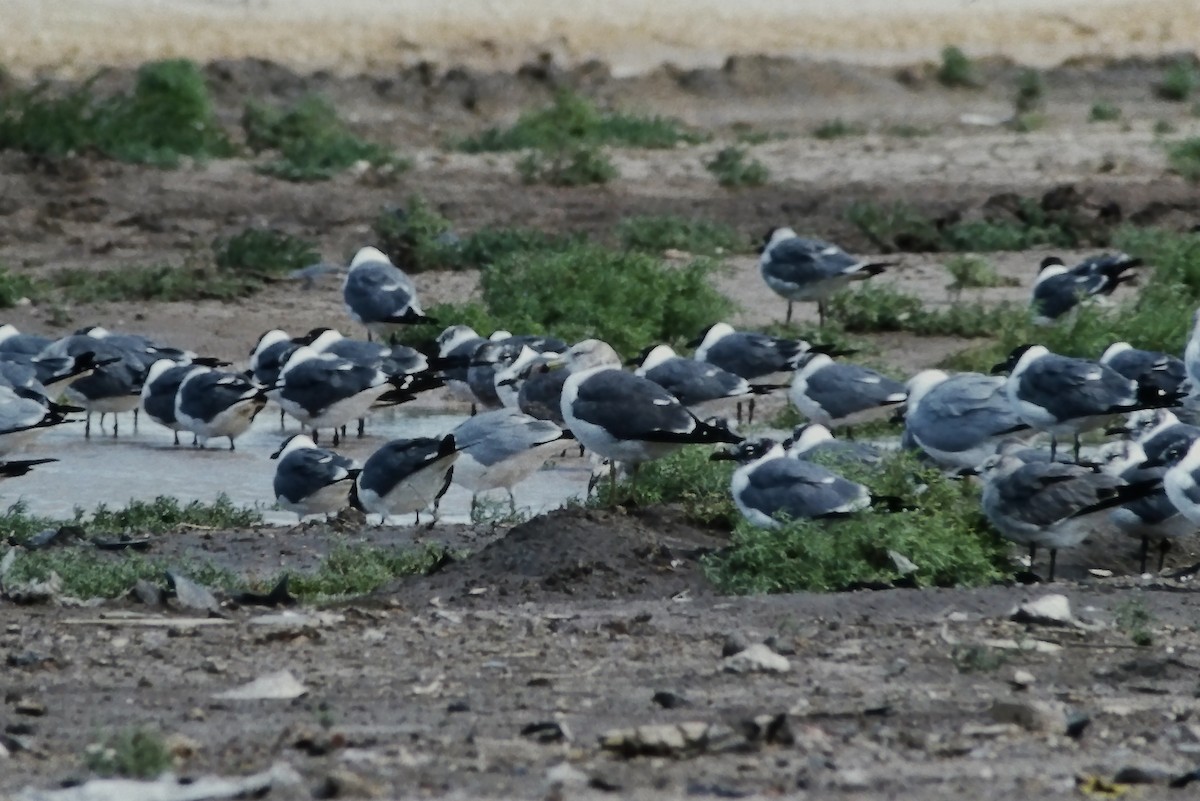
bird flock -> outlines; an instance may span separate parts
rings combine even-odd
[[[627,365],[609,344],[594,338],[571,344],[552,336],[496,331],[485,337],[465,325],[450,324],[423,350],[387,342],[402,326],[434,322],[422,310],[414,283],[379,250],[365,246],[352,259],[341,291],[350,318],[368,331],[365,341],[323,327],[295,337],[282,330],[266,331],[250,351],[245,370],[143,337],[93,326],[54,340],[0,325],[0,477],[20,476],[53,458],[9,459],[33,446],[40,431],[84,417],[86,438],[111,415],[113,436],[119,436],[120,414],[142,415],[179,435],[192,433],[194,448],[225,438],[230,449],[269,403],[301,425],[275,452],[274,493],[279,506],[303,517],[354,507],[378,517],[433,512],[452,482],[476,493],[511,488],[573,445],[636,482],[637,467],[691,444],[724,445],[711,458],[737,461],[729,489],[737,509],[755,526],[780,526],[784,520],[826,520],[896,504],[813,459],[823,453],[870,467],[879,463],[888,447],[834,436],[864,420],[892,412],[905,423],[899,445],[953,475],[979,477],[983,513],[1002,536],[1029,549],[1031,567],[1040,547],[1050,551],[1049,578],[1053,580],[1057,550],[1077,545],[1094,530],[1099,512],[1142,544],[1142,570],[1152,544],[1161,551],[1200,525],[1200,428],[1182,421],[1200,379],[1200,333],[1195,326],[1181,358],[1115,342],[1093,360],[1058,355],[1035,343],[1017,348],[989,374],[924,370],[902,382],[844,359],[854,352],[713,323],[689,343],[693,357],[680,356],[667,344],[652,343]],[[850,283],[886,274],[892,264],[856,259],[837,246],[778,227],[765,237],[758,268],[766,285],[786,300],[789,321],[794,301],[815,302],[823,325],[828,297]],[[471,404],[471,416],[440,436],[391,439],[360,463],[334,450],[354,422],[360,436],[374,410],[401,405],[437,388]],[[1056,258],[1041,263],[1030,304],[1036,322],[1051,324],[1080,304],[1109,295],[1142,263],[1123,254],[1102,254],[1069,268]],[[752,425],[755,398],[782,392],[807,420],[782,441],[739,434],[743,419]],[[1099,430],[1122,437],[1097,449],[1083,449],[1081,436]],[[737,403],[737,424],[719,415]],[[333,449],[319,445],[326,431]]]

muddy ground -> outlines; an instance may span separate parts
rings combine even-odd
[[[0,796],[86,777],[82,754],[100,732],[142,723],[176,736],[181,774],[247,773],[283,760],[300,771],[301,783],[268,796],[583,797],[1059,797],[1073,793],[1077,778],[1136,766],[1152,777],[1180,776],[1198,765],[1196,596],[1189,583],[1130,577],[1129,544],[1104,540],[1075,561],[1060,587],[1088,625],[1048,629],[1007,622],[1011,607],[1048,589],[908,590],[751,598],[720,597],[704,578],[697,559],[724,542],[724,532],[694,529],[673,510],[553,513],[516,529],[463,527],[437,535],[477,552],[467,560],[296,621],[255,622],[260,610],[234,609],[202,626],[180,612],[116,603],[96,608],[0,607],[0,649],[4,650]],[[519,74],[421,68],[351,77],[308,75],[254,60],[209,65],[223,120],[235,120],[246,98],[282,101],[321,90],[363,130],[411,154],[415,168],[387,183],[371,172],[317,184],[291,184],[260,176],[242,159],[162,171],[77,157],[54,163],[0,153],[0,262],[19,272],[169,262],[177,265],[218,237],[253,225],[274,227],[318,241],[326,258],[341,259],[365,242],[378,209],[422,193],[462,229],[515,224],[605,236],[629,214],[672,213],[725,221],[750,236],[784,221],[866,253],[872,246],[844,217],[854,200],[904,201],[931,214],[973,214],[1002,192],[1033,197],[1072,184],[1084,215],[1116,203],[1122,217],[1184,230],[1199,221],[1196,189],[1168,172],[1156,120],[1168,120],[1182,136],[1200,128],[1188,107],[1157,100],[1150,89],[1162,66],[1152,62],[1079,65],[1047,73],[1046,126],[1032,133],[962,123],[962,114],[1007,115],[1015,66],[988,65],[988,88],[969,93],[944,90],[922,73],[748,57],[708,71],[660,70],[634,78],[614,79],[602,66],[526,69]],[[714,143],[671,151],[617,152],[622,177],[602,188],[557,189],[520,184],[510,156],[467,156],[442,150],[445,139],[510,119],[564,82],[625,108],[665,110],[717,135]],[[238,303],[103,304],[9,310],[3,317],[23,329],[51,333],[93,322],[159,337],[238,360],[265,329],[348,325],[333,278],[309,290],[283,283]],[[190,534],[159,546],[163,554],[202,554],[268,571],[311,564],[333,536],[311,529]],[[685,754],[628,757],[603,751],[597,738],[612,728],[693,721],[730,726]],[[737,124],[786,135],[752,149],[773,171],[767,187],[731,192],[717,186],[701,162],[730,140]],[[749,255],[733,257],[719,285],[742,307],[735,322],[756,326],[782,319],[783,304],[763,287]],[[779,674],[726,673],[721,650],[730,634],[752,643],[770,637],[791,668]],[[891,336],[877,341],[877,358],[909,373],[971,343]],[[904,253],[895,281],[933,303],[950,303],[937,254]],[[308,689],[296,700],[228,701],[213,694],[285,668]],[[470,274],[423,274],[416,280],[427,302],[466,299],[476,290]],[[1021,298],[1043,250],[992,257],[1022,287],[980,291],[982,299]],[[833,116],[868,123],[868,135],[820,142],[806,131]],[[1113,622],[1135,598],[1153,642],[1140,648]],[[746,738],[745,722],[786,712],[790,734]],[[1122,106],[1123,122],[1088,124],[1086,110],[1099,98]],[[401,543],[432,534],[388,529],[348,535]],[[581,772],[551,791],[546,772],[565,761]],[[522,728],[547,721],[560,726],[542,741]],[[687,702],[668,710],[651,700],[661,690]],[[930,134],[905,138],[887,132],[902,123]],[[1018,668],[1033,674],[1033,684],[1012,686]],[[1114,578],[1089,577],[1086,567],[1112,568]],[[1187,794],[1158,784],[1141,795]]]

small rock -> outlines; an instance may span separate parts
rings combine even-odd
[[[909,666],[909,662],[902,657],[898,657],[889,664],[884,673],[884,678],[888,679],[897,677],[904,673]]]
[[[1036,680],[1032,673],[1027,670],[1021,669],[1014,670],[1010,683],[1016,690],[1023,690],[1034,684]]]
[[[867,790],[870,786],[869,778],[865,770],[858,768],[850,768],[837,771],[834,777],[834,782],[841,790],[856,791]]]
[[[750,646],[742,651],[727,657],[723,660],[723,668],[725,672],[742,674],[756,672],[781,673],[790,671],[790,663],[787,658],[777,654],[764,644],[760,643]]]
[[[792,730],[786,712],[772,715],[760,715],[750,720],[744,721],[740,727],[747,743],[790,746],[795,744],[796,738]]]
[[[384,794],[383,788],[350,771],[343,769],[335,769],[325,776],[321,782],[313,791],[313,797],[320,799],[353,798],[377,798]]]
[[[1067,724],[1066,733],[1070,738],[1079,739],[1090,724],[1091,718],[1087,713],[1077,712],[1067,716]]]
[[[190,758],[200,751],[201,747],[199,742],[185,735],[177,733],[173,733],[164,738],[164,745],[169,753],[176,759],[185,760]]]
[[[264,699],[287,700],[302,696],[309,691],[290,671],[284,670],[261,676],[246,684],[215,694],[213,698],[228,700],[251,700]]]
[[[170,586],[174,592],[176,602],[185,609],[192,609],[214,613],[220,613],[220,606],[214,595],[208,589],[175,571],[167,571],[166,575]]]
[[[132,596],[141,603],[147,606],[154,607],[158,607],[163,605],[163,593],[161,588],[156,584],[145,579],[139,579],[135,584],[131,592]]]
[[[567,732],[561,724],[555,721],[543,721],[526,725],[520,731],[521,736],[529,738],[541,744],[548,744],[562,742],[569,739]]]
[[[38,700],[29,698],[19,698],[14,705],[14,711],[18,714],[35,717],[39,717],[44,716],[47,712],[46,706]]]
[[[1072,615],[1068,598],[1064,595],[1058,594],[1049,594],[1032,601],[1026,601],[1014,608],[1010,614],[1010,619],[1015,622],[1035,625],[1058,626],[1070,626],[1076,622]]]
[[[580,789],[588,787],[590,782],[590,776],[565,761],[550,768],[546,774],[546,783],[553,787]]]
[[[1055,734],[1065,733],[1067,728],[1067,718],[1065,710],[1061,704],[1038,700],[1007,701],[997,700],[992,704],[991,715],[998,723],[1014,724],[1028,731]]]
[[[626,758],[641,756],[686,757],[728,746],[734,742],[743,743],[743,739],[739,737],[728,727],[700,722],[688,722],[677,724],[647,725],[632,728],[611,730],[600,736],[600,748],[616,752]]]
[[[464,713],[470,711],[470,706],[468,702],[460,699],[452,702],[447,705],[447,713]]]
[[[773,635],[766,638],[763,643],[776,653],[785,656],[794,656],[796,651],[793,645],[782,641],[777,637]]]
[[[679,694],[668,691],[658,691],[652,697],[652,702],[665,709],[673,709],[688,705],[689,703],[685,697]]]
[[[1171,781],[1173,773],[1170,769],[1160,765],[1146,764],[1147,765],[1124,766],[1113,776],[1112,781],[1117,784],[1166,784]]]
[[[227,663],[223,660],[216,657],[207,657],[201,661],[200,667],[204,672],[212,674],[219,674],[224,673],[227,668]]]

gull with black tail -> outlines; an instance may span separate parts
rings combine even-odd
[[[204,448],[210,438],[228,438],[230,451],[235,449],[234,440],[248,429],[256,416],[265,406],[268,400],[265,388],[252,382],[241,374],[205,367],[201,367],[183,376],[176,393],[175,402],[175,416],[178,423],[196,436],[196,447]]]
[[[698,414],[706,414],[710,407],[736,399],[738,403],[738,419],[741,423],[740,400],[786,388],[788,384],[751,384],[747,379],[711,364],[678,356],[669,345],[656,345],[643,350],[635,362],[638,366],[634,373],[657,383]],[[753,423],[753,406],[750,406],[749,422]]]
[[[960,470],[974,468],[996,453],[998,445],[1012,437],[1033,431],[1014,412],[1005,392],[1006,378],[975,373],[950,374],[932,368],[916,374],[907,383],[908,395],[904,417],[905,426],[904,441],[919,449],[943,469]]]
[[[365,462],[355,481],[351,499],[352,505],[367,514],[380,514],[380,526],[392,515],[415,513],[419,524],[420,512],[432,506],[435,521],[438,503],[449,487],[455,462],[459,456],[454,436],[447,435],[439,438],[425,437],[393,440],[374,452]]]
[[[826,302],[832,294],[846,287],[852,282],[868,279],[883,272],[896,262],[867,262],[849,255],[841,247],[821,240],[801,237],[790,227],[773,228],[765,238],[759,262],[760,272],[769,288],[788,301],[786,321],[791,322],[793,301],[814,301],[818,304],[819,323],[823,326],[826,319]]]
[[[1179,394],[1187,377],[1187,373],[1184,362],[1177,357],[1163,352],[1138,349],[1126,342],[1115,342],[1108,346],[1100,357],[1099,362],[1110,367],[1125,377],[1166,393]]]
[[[853,364],[834,362],[827,354],[809,354],[795,375],[789,393],[789,399],[809,420],[831,428],[836,424],[847,425],[904,402],[908,396],[904,385],[873,370]]]
[[[1143,384],[1126,378],[1112,368],[1097,362],[1054,354],[1042,345],[1023,345],[1013,350],[1006,361],[993,366],[993,374],[1008,372],[1005,391],[1014,412],[1022,421],[1051,435],[1051,455],[1056,453],[1058,436],[1073,436],[1075,460],[1079,459],[1081,433],[1105,426],[1116,417],[1137,410],[1172,406],[1182,399],[1181,392],[1165,392],[1149,384]]]
[[[393,264],[384,253],[373,247],[364,247],[357,252],[350,263],[349,270],[343,284],[343,298],[349,316],[367,328],[369,333],[385,339],[402,326],[430,322],[417,298],[415,285],[405,273]]]
[[[1098,299],[1111,295],[1120,284],[1135,280],[1135,275],[1126,275],[1125,271],[1140,266],[1142,261],[1123,253],[1096,255],[1071,268],[1067,268],[1061,258],[1050,256],[1042,261],[1032,291],[1031,305],[1035,314],[1035,322],[1044,325],[1052,323],[1086,300]]]
[[[472,512],[476,505],[476,494],[501,487],[508,492],[510,508],[515,511],[514,486],[542,468],[548,458],[561,451],[563,440],[572,439],[572,434],[550,421],[537,419],[513,409],[500,409],[470,417],[451,431],[459,451],[459,457],[454,467],[453,482],[472,492]]]
[[[304,518],[311,515],[326,515],[350,506],[350,493],[361,470],[356,461],[333,451],[317,447],[306,434],[293,434],[270,457],[278,461],[272,487],[279,506]]]

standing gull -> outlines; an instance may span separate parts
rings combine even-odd
[[[731,478],[731,492],[735,504],[749,522],[760,527],[776,528],[782,525],[780,518],[785,517],[792,520],[817,519],[843,516],[868,508],[873,501],[866,486],[848,480],[817,464],[786,455],[782,445],[766,438],[746,441],[730,449],[716,452],[709,458],[713,460],[732,460],[741,463]]]
[[[826,426],[815,423],[805,423],[795,428],[791,436],[782,443],[789,457],[809,459],[816,457],[826,463],[831,463],[854,465],[879,465],[883,458],[883,450],[870,444],[836,439]]]
[[[31,397],[27,391],[0,385],[0,457],[25,448],[39,436],[43,429],[70,422],[65,415],[77,408],[60,406],[39,396]]]
[[[343,285],[343,299],[351,318],[367,327],[369,332],[385,339],[402,325],[428,322],[416,296],[415,286],[406,274],[390,262],[386,255],[374,247],[363,247],[353,257]]]
[[[1031,569],[1039,546],[1050,549],[1049,580],[1054,581],[1057,550],[1079,545],[1096,527],[1091,515],[1122,505],[1150,491],[1150,485],[1130,485],[1122,478],[1077,465],[1054,462],[1025,462],[1012,455],[996,455],[986,461],[978,471],[985,480],[981,500],[983,513],[1005,539],[1029,547]]]
[[[1099,255],[1088,259],[1069,270],[1060,257],[1048,257],[1041,262],[1038,275],[1033,286],[1031,303],[1035,316],[1035,322],[1042,325],[1049,324],[1080,304],[1082,300],[1110,296],[1120,284],[1134,280],[1135,276],[1122,274],[1127,270],[1139,266],[1142,262],[1123,253]]]
[[[1110,367],[1097,362],[1058,355],[1039,345],[1024,345],[1014,349],[1006,361],[993,367],[993,373],[1010,372],[1005,391],[1013,410],[1022,421],[1051,435],[1051,455],[1056,453],[1057,437],[1071,435],[1074,440],[1074,455],[1078,462],[1081,433],[1104,426],[1116,416],[1137,410],[1171,405],[1179,399],[1178,393],[1167,393],[1128,379]]]
[[[561,411],[567,426],[583,446],[601,457],[629,466],[634,472],[641,463],[661,458],[685,445],[695,443],[737,443],[743,439],[726,428],[701,421],[672,395],[654,382],[622,371],[620,356],[606,343],[593,339],[577,343],[566,352],[565,363],[571,374],[564,383],[561,399]],[[615,483],[615,470],[609,474]]]
[[[1187,444],[1200,437],[1200,427],[1181,422],[1174,413],[1167,409],[1140,410],[1129,415],[1125,424],[1106,429],[1106,433],[1114,434],[1119,433],[1127,435],[1140,446],[1148,461],[1159,461],[1172,446],[1181,443]]]
[[[502,487],[507,490],[511,508],[516,510],[512,487],[540,469],[549,457],[561,450],[561,442],[571,435],[552,422],[534,418],[513,409],[502,409],[476,415],[459,424],[452,432],[460,454],[454,468],[453,482],[473,492],[472,511],[475,506],[475,494]]]
[[[1167,495],[1165,487],[1160,486],[1143,496],[1111,510],[1110,519],[1119,530],[1141,541],[1140,560],[1140,573],[1146,572],[1151,542],[1158,543],[1159,561],[1157,570],[1161,571],[1172,540],[1195,533],[1196,525],[1183,516]],[[1131,484],[1162,482],[1170,466],[1166,464],[1148,466],[1145,452],[1137,442],[1127,440],[1105,446],[1108,451],[1109,461],[1104,468],[1106,472],[1116,475]]]
[[[317,447],[309,437],[303,434],[295,434],[288,438],[270,458],[278,460],[273,485],[277,503],[283,508],[302,517],[335,512],[349,505],[349,498],[354,482],[360,471],[356,462],[333,451]]]
[[[452,477],[451,472],[458,455],[453,434],[439,438],[424,437],[394,440],[385,444],[367,459],[355,483],[350,503],[368,514],[380,514],[382,525],[390,515],[416,513],[418,524],[420,512],[432,505],[436,519],[437,503],[448,488]]]
[[[183,377],[176,392],[175,411],[176,420],[197,437],[197,446],[203,448],[210,438],[228,438],[230,451],[235,449],[234,440],[248,429],[254,419],[267,403],[266,389],[253,383],[242,375],[206,367],[201,367]]]
[[[147,417],[172,431],[175,445],[179,444],[179,432],[188,429],[176,416],[176,399],[180,385],[190,373],[204,368],[194,364],[180,365],[170,359],[160,359],[151,366],[140,394],[140,404]]]
[[[1187,376],[1184,362],[1177,357],[1166,353],[1133,348],[1128,342],[1115,342],[1107,347],[1098,361],[1112,368],[1126,378],[1148,385],[1165,393],[1178,394]]]
[[[659,345],[646,349],[640,356],[640,364],[634,373],[657,383],[698,414],[712,405],[735,399],[742,399],[784,388],[787,384],[765,384],[751,385],[747,379],[711,364],[677,356],[669,345]]]
[[[838,246],[821,240],[799,237],[792,228],[783,227],[773,229],[768,233],[761,253],[759,265],[762,277],[770,289],[788,301],[786,321],[791,322],[793,301],[817,301],[819,321],[823,327],[826,317],[826,301],[830,295],[846,287],[853,281],[864,280],[881,273],[895,262],[869,263],[851,256]]]
[[[940,370],[925,370],[909,379],[905,418],[905,438],[944,469],[962,470],[976,467],[995,453],[998,445],[1008,437],[1031,430],[1014,412],[1005,392],[1006,381],[1003,377],[969,373],[952,375]]]
[[[802,366],[796,373],[789,394],[790,401],[810,420],[831,428],[836,423],[845,424],[880,409],[905,402],[907,392],[902,384],[870,369],[855,365],[835,362],[826,354],[809,354]]]

